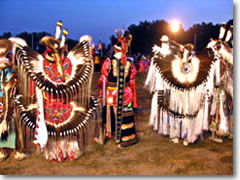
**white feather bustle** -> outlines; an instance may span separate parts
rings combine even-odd
[[[199,135],[201,135],[204,130],[208,130],[208,119],[209,111],[208,113],[209,105],[208,99],[213,92],[212,90],[214,86],[214,63],[211,67],[210,73],[208,78],[206,82],[199,85],[198,87],[189,89],[189,90],[182,91],[174,87],[169,84],[162,78],[160,73],[156,66],[152,60],[145,84],[145,88],[148,88],[153,94],[149,124],[149,125],[153,125],[153,129],[159,133],[165,135],[169,135],[170,138],[176,138],[176,137],[184,139],[191,143],[195,142]],[[170,90],[169,110],[158,108],[158,94],[159,90],[165,91]],[[180,114],[185,115],[181,118],[172,114],[171,111],[180,113]],[[199,64],[194,67],[197,68]]]

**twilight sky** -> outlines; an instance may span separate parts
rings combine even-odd
[[[63,20],[63,28],[69,29],[69,37],[78,41],[81,35],[88,34],[92,36],[94,41],[97,42],[101,38],[105,43],[109,43],[109,36],[114,34],[114,29],[119,29],[123,27],[127,28],[130,24],[139,24],[139,21],[165,20],[165,21],[169,22],[174,19],[178,19],[186,30],[194,24],[205,22],[212,22],[215,24],[228,21],[228,20],[233,18],[233,0],[83,0],[4,0],[0,0],[0,35],[4,32],[10,32],[14,35],[21,32],[40,32],[45,31],[54,35],[56,22],[59,20]]]

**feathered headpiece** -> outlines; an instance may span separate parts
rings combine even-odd
[[[126,30],[122,29],[121,32],[121,34],[119,30],[115,30],[114,32],[116,33],[117,37],[117,43],[113,46],[115,51],[115,53],[119,53],[121,56],[122,64],[125,64],[126,63],[126,59],[127,59],[126,55],[128,52],[128,47],[130,46],[132,39],[132,35],[129,33],[124,31]]]
[[[66,29],[65,29],[62,31],[63,35],[62,33],[62,38],[60,41],[60,37],[63,23],[61,22],[63,21],[58,21],[56,25],[56,32],[55,37],[50,36],[46,36],[44,37],[40,40],[40,44],[41,44],[47,47],[48,48],[56,51],[64,47],[65,46],[66,38],[68,34],[68,30]]]
[[[207,47],[212,49],[216,54],[221,54],[221,55],[226,62],[232,65],[233,65],[233,37],[233,26],[231,25],[227,31],[226,24],[224,23],[223,22],[220,26],[219,39],[215,40],[214,39],[210,39],[210,41],[207,46]]]

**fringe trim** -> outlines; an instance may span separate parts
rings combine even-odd
[[[177,116],[175,115],[171,112],[165,109],[161,108],[157,110],[158,114],[158,118],[159,117],[154,123],[154,127],[152,128],[160,134],[167,135],[172,139],[173,138],[179,138],[187,140],[190,143],[194,143],[203,132],[204,130],[208,130],[208,128],[204,127],[206,122],[204,121],[203,120],[204,112],[203,107],[200,111],[195,117],[189,116]]]
[[[213,93],[213,89],[215,84],[214,80],[214,76],[216,67],[215,61],[212,62],[209,72],[205,80],[196,86],[189,88],[179,88],[168,81],[168,79],[161,74],[159,67],[154,62],[154,56],[151,63],[151,64],[144,87],[148,89],[153,94],[149,124],[153,125],[153,129],[159,133],[165,135],[169,135],[170,138],[174,138],[176,137],[184,139],[191,143],[195,142],[197,140],[198,136],[202,134],[204,130],[208,130],[209,126],[208,125],[210,97]],[[167,98],[166,94],[170,91],[168,102],[170,103],[166,107],[160,104],[158,100],[159,92],[163,92],[163,98]]]
[[[76,133],[82,129],[83,127],[87,126],[90,121],[96,117],[100,118],[99,117],[99,103],[96,99],[96,98],[92,96],[91,99],[91,106],[88,110],[87,113],[81,114],[81,116],[73,118],[78,120],[77,121],[75,124],[76,125],[69,125],[72,124],[71,120],[69,120],[68,126],[67,123],[65,129],[63,126],[61,129],[57,129],[53,126],[51,126],[48,124],[47,123],[48,134],[49,136],[58,137],[67,136]],[[16,105],[17,109],[17,113],[20,114],[21,120],[22,123],[26,126],[32,129],[35,129],[36,125],[36,112],[34,115],[31,111],[27,111],[22,102],[21,96],[18,96],[15,100]],[[81,121],[77,119],[80,117],[81,119]]]
[[[156,92],[159,92],[161,89],[166,95],[167,91],[170,91],[169,100],[169,106],[164,108],[169,110],[170,112],[174,112],[174,114],[181,114],[185,116],[196,116],[200,109],[204,104],[204,100],[206,95],[209,96],[212,94],[212,89],[214,86],[214,64],[213,64],[208,76],[208,79],[197,87],[189,89],[179,89],[172,85],[160,76],[159,77],[160,72],[154,64],[153,63],[150,73],[155,72],[155,73],[148,77],[152,77],[148,79],[147,80],[145,84],[145,85],[149,87],[150,91],[155,93],[154,94],[153,101],[155,102],[154,105],[152,103],[152,107],[156,107],[157,96]],[[156,117],[156,114],[151,116],[150,124],[152,124],[153,119]]]

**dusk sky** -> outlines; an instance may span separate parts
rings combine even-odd
[[[114,33],[114,29],[119,29],[123,27],[127,28],[130,24],[139,24],[140,21],[164,20],[168,22],[174,19],[178,19],[186,30],[194,24],[205,22],[212,22],[216,24],[227,21],[233,18],[233,0],[117,0],[80,0],[9,0],[0,0],[0,5],[1,9],[0,14],[0,35],[4,32],[10,32],[14,35],[25,31],[28,32],[40,32],[45,31],[55,35],[55,25],[58,20],[63,20],[63,28],[69,29],[69,38],[79,40],[80,36],[86,34],[91,35],[96,43],[101,38],[105,43],[109,43],[109,37]]]

